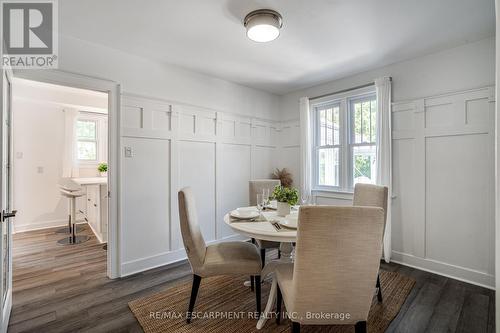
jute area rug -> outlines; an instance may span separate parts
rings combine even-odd
[[[194,317],[190,325],[186,323],[186,313],[191,291],[191,283],[185,283],[158,293],[130,302],[129,307],[146,333],[175,332],[175,333],[192,332],[208,333],[215,332],[225,333],[230,332],[290,332],[290,319],[283,319],[280,325],[276,325],[275,314],[270,318],[262,330],[256,330],[255,295],[249,288],[243,286],[245,277],[237,278],[225,276],[202,279],[194,311]],[[413,279],[394,272],[381,271],[381,283],[384,301],[380,304],[374,296],[368,320],[368,332],[373,333],[384,332],[398,313],[415,283]],[[304,326],[300,327],[302,333],[313,332],[322,332],[349,333],[354,332],[354,327],[346,325],[326,326]],[[271,283],[263,283],[262,288],[262,310],[265,306]]]

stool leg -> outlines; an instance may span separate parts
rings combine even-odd
[[[76,227],[76,200],[75,198],[71,198],[71,212],[72,230],[72,236],[71,234],[72,239],[72,243],[75,244],[76,242],[76,235],[75,231]]]

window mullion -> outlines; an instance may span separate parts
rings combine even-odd
[[[340,135],[341,145],[340,160],[341,158],[340,187],[343,190],[347,189],[348,185],[349,161],[349,138],[349,126],[348,128],[349,120],[349,116],[348,109],[347,100],[345,97],[341,102],[340,108],[341,124],[340,128],[341,132]]]

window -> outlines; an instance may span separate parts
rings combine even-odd
[[[81,120],[77,120],[77,152],[78,160],[85,161],[97,161],[98,152],[97,131],[97,121],[93,120]]]
[[[313,152],[314,160],[313,173],[315,189],[322,190],[351,191],[355,183],[375,183],[376,169],[376,118],[377,106],[375,94],[371,91],[363,94],[336,96],[327,101],[314,102],[311,106],[314,129]]]

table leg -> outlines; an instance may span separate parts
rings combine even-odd
[[[277,289],[277,281],[274,277],[273,279],[268,300],[266,307],[264,311],[261,315],[258,321],[256,326],[259,330],[263,328],[268,319],[268,316],[271,312],[272,311],[275,300]]]
[[[281,258],[280,259],[272,261],[265,265],[261,273],[261,278],[263,279],[270,274],[274,274],[275,268],[279,265],[293,262],[293,247],[292,243],[280,243]],[[262,329],[267,321],[272,310],[275,302],[277,287],[277,280],[273,275],[273,279],[271,287],[267,304],[264,311],[261,315],[258,321],[257,325],[257,329]]]

